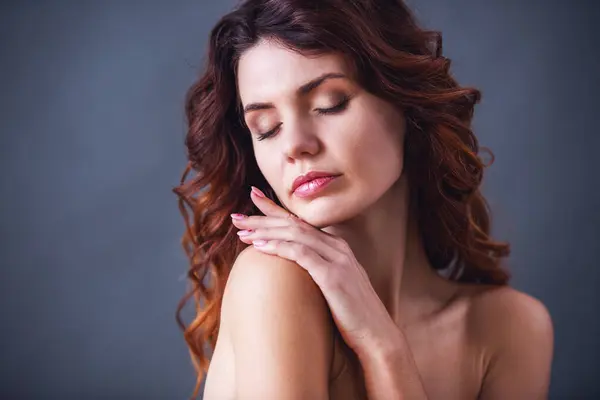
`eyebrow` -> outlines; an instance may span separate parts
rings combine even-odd
[[[306,95],[316,88],[328,79],[335,79],[337,78],[348,79],[348,77],[341,73],[326,73],[304,84],[298,88],[296,92],[296,96],[300,97]],[[244,106],[244,115],[252,111],[268,109],[274,108],[274,105],[271,103],[252,103]]]

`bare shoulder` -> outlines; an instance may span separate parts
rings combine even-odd
[[[472,286],[467,289],[469,305],[468,321],[470,340],[480,345],[485,370],[480,399],[508,398],[515,399],[541,399],[546,397],[549,384],[554,341],[553,326],[549,311],[541,301],[532,296],[507,286]]]
[[[221,311],[222,325],[226,330],[233,350],[236,388],[237,396],[245,398],[287,398],[291,399],[326,398],[332,349],[333,322],[330,318],[329,309],[320,289],[305,270],[292,261],[263,253],[250,246],[241,252],[234,263],[225,288]]]
[[[233,265],[225,288],[223,302],[223,313],[227,314],[231,312],[236,313],[244,309],[246,304],[266,303],[261,305],[278,308],[283,308],[288,312],[295,315],[302,311],[319,314],[323,318],[328,318],[328,307],[320,289],[313,280],[307,271],[292,261],[263,253],[249,246],[239,254]]]
[[[469,323],[474,334],[484,334],[483,339],[494,340],[489,345],[500,345],[509,340],[516,334],[534,339],[540,339],[552,334],[552,322],[549,312],[544,304],[535,297],[507,286],[482,286],[476,288],[474,287],[467,289],[469,300]]]

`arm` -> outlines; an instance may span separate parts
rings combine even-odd
[[[262,253],[250,246],[239,255],[232,269],[223,298],[222,317],[228,326],[234,355],[236,399],[262,399],[266,400],[287,399],[327,399],[329,370],[332,353],[332,323],[325,300],[320,290],[308,273],[294,262]]]
[[[428,400],[427,395],[409,346],[401,330],[395,326],[389,329],[390,334],[388,343],[373,346],[373,350],[367,354],[359,356],[365,377],[365,382],[369,400],[400,400],[404,399],[417,400]]]
[[[547,398],[550,379],[551,365],[553,353],[553,331],[551,318],[545,306],[534,298],[506,287],[497,291],[493,299],[483,300],[478,312],[486,312],[485,316],[478,316],[480,326],[482,321],[487,321],[487,327],[481,327],[480,332],[486,332],[489,338],[490,356],[479,399],[484,400],[507,399],[539,400]]]

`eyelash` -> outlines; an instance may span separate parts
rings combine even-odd
[[[337,113],[343,111],[346,107],[349,101],[349,97],[345,97],[341,102],[334,106],[330,108],[324,109],[315,109],[319,115],[328,115]],[[270,137],[275,134],[281,124],[280,123],[277,127],[263,134],[258,134],[258,141],[261,141]]]

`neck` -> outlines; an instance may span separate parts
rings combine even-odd
[[[451,285],[432,268],[424,250],[418,226],[414,204],[410,200],[407,180],[403,175],[386,194],[359,216],[339,224],[325,228],[326,232],[342,237],[348,242],[357,260],[366,271],[373,287],[395,322],[400,326],[407,326],[437,310],[449,297]]]

